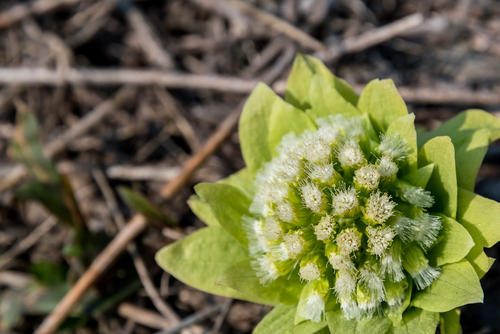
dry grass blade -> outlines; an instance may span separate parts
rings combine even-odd
[[[142,215],[137,215],[130,220],[126,225],[99,255],[95,259],[87,270],[59,303],[49,316],[45,318],[40,327],[36,330],[35,334],[47,334],[54,333],[62,322],[66,317],[77,302],[78,302],[88,289],[95,281],[109,266],[116,258],[138,234],[142,232],[147,225],[146,219]]]
[[[0,68],[0,84],[37,85],[47,85],[56,86],[64,84],[82,85],[84,84],[101,86],[132,85],[138,86],[151,85],[162,86],[172,88],[197,89],[203,89],[226,92],[239,93],[247,93],[256,85],[256,81],[239,79],[238,78],[216,75],[181,74],[155,70],[111,69],[77,69],[71,68],[64,71],[60,71],[43,68]]]

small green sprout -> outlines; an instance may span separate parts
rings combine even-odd
[[[298,55],[288,81],[284,101],[263,84],[258,85],[247,101],[240,119],[239,132],[242,151],[247,167],[235,174],[214,184],[199,184],[189,203],[194,212],[209,226],[161,250],[157,255],[157,262],[165,269],[184,282],[207,292],[276,306],[256,328],[254,333],[434,333],[440,320],[443,334],[449,328],[457,328],[457,308],[463,305],[483,301],[483,294],[479,280],[489,270],[493,260],[485,255],[483,248],[493,246],[500,238],[500,204],[473,193],[474,181],[488,145],[500,137],[500,120],[485,112],[477,110],[466,111],[429,133],[415,131],[413,114],[409,113],[391,80],[374,80],[367,85],[359,97],[346,82],[332,75],[321,62],[313,57]]]

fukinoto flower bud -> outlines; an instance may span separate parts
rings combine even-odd
[[[160,264],[178,278],[201,289],[238,298],[267,301],[281,306],[266,317],[266,326],[275,321],[288,325],[299,324],[301,330],[325,330],[352,318],[368,331],[379,321],[386,332],[406,332],[416,326],[427,334],[433,333],[440,314],[482,297],[479,278],[488,268],[489,261],[481,247],[491,247],[500,237],[496,215],[500,216],[498,204],[473,193],[474,177],[485,149],[470,151],[474,143],[484,146],[500,137],[500,121],[487,113],[469,111],[424,136],[414,128],[415,115],[409,114],[394,85],[389,80],[376,80],[370,83],[359,97],[344,81],[329,73],[320,61],[311,57],[298,56],[283,100],[264,85],[258,85],[250,97],[241,116],[239,131],[245,169],[216,184],[199,184],[190,203],[196,214],[211,224],[159,252]],[[370,323],[363,319],[377,315],[377,319]],[[214,269],[206,270],[206,264],[212,260]],[[304,319],[322,323],[312,325]],[[471,257],[471,248],[479,252]],[[287,306],[296,299],[299,304]]]
[[[407,283],[405,273],[409,274],[418,289],[430,284],[440,272],[429,266],[424,252],[436,242],[441,226],[439,218],[424,211],[433,204],[434,199],[431,193],[399,178],[400,166],[407,168],[406,159],[412,151],[399,135],[381,135],[379,141],[363,132],[362,120],[338,115],[318,121],[319,130],[306,130],[302,135],[288,135],[278,146],[278,155],[258,173],[257,188],[251,209],[256,218],[249,219],[246,228],[250,253],[257,257],[256,266],[261,282],[270,282],[284,275],[296,275],[311,288],[314,282],[331,280],[332,288],[344,314],[348,319],[371,316],[377,310],[383,310],[385,302],[391,307],[399,303],[405,294]],[[316,294],[309,290],[307,305],[322,305],[324,294]],[[304,317],[318,319],[320,312],[316,311]],[[327,275],[333,272],[335,276],[334,280]],[[413,244],[417,249],[407,249]]]
[[[418,289],[423,289],[431,284],[436,279],[439,277],[440,273],[439,269],[430,266],[429,262],[421,248],[413,244],[406,248],[403,254],[403,266],[406,271],[411,275]]]

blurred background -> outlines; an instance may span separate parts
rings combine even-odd
[[[264,81],[281,94],[295,54],[300,51],[320,57],[336,75],[344,78],[358,90],[373,78],[393,78],[420,128],[432,129],[466,108],[482,108],[500,117],[500,2],[493,0],[420,0],[416,1],[306,0],[261,1],[235,0],[100,1],[96,0],[1,0],[0,5],[0,333],[32,333],[49,316],[62,322],[62,330],[78,333],[249,333],[270,308],[209,295],[188,287],[162,271],[154,262],[154,252],[203,226],[186,205],[194,183],[217,180],[243,167],[235,126],[242,102],[258,81]],[[486,303],[468,306],[461,311],[464,333],[500,333],[500,267],[497,262],[482,281]],[[500,146],[493,144],[481,169],[476,192],[500,201]],[[69,291],[72,307],[54,308]],[[499,246],[487,250],[488,255],[499,258]],[[114,249],[105,248],[118,235],[122,239],[113,241]],[[83,274],[84,282],[75,289],[75,284]],[[88,268],[97,256],[98,264]]]

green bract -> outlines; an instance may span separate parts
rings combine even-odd
[[[467,110],[430,133],[416,133],[414,125],[414,114],[409,114],[392,80],[375,80],[369,83],[358,97],[348,84],[332,75],[320,61],[311,57],[298,55],[290,75],[284,101],[263,83],[257,86],[247,101],[240,119],[239,130],[242,151],[247,167],[235,174],[214,184],[199,184],[189,203],[192,209],[209,226],[161,250],[157,255],[157,262],[181,281],[207,292],[276,306],[256,328],[254,333],[434,333],[441,318],[442,333],[456,333],[459,329],[459,314],[456,308],[469,303],[482,302],[483,294],[479,280],[491,266],[493,260],[485,255],[483,248],[493,246],[500,238],[500,204],[473,193],[474,181],[488,145],[500,136],[500,120],[483,111]]]

